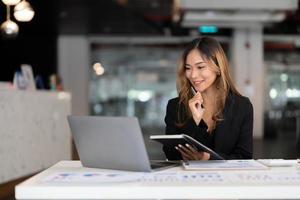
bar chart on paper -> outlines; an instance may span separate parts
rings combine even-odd
[[[67,172],[63,172],[51,174],[42,180],[43,183],[85,183],[89,184],[98,183],[118,183],[122,182],[125,183],[136,182],[144,184],[155,184],[159,183],[166,184],[172,183],[181,184],[200,184],[206,185],[213,184],[248,183],[258,184],[273,183],[288,183],[292,184],[296,183],[300,184],[300,172],[295,171],[289,172],[263,171],[239,171],[235,173],[230,172],[226,171],[222,172],[186,172],[182,172],[146,173],[125,173],[115,172],[105,173]]]

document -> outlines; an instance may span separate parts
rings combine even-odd
[[[158,141],[159,142],[163,144],[163,145],[170,146],[174,147],[180,144],[184,146],[187,144],[191,145],[192,146],[200,151],[203,151],[209,153],[219,160],[224,160],[224,158],[214,151],[208,147],[191,137],[187,135],[183,134],[180,134],[176,135],[151,135],[150,138],[152,140]]]
[[[260,170],[269,169],[268,167],[254,160],[210,160],[206,161],[183,161],[182,165],[185,170]]]
[[[106,172],[108,173],[100,172],[59,172],[49,175],[43,179],[43,182],[50,183],[107,183],[126,182],[135,181],[139,179],[143,176],[143,173],[139,173],[121,172],[115,171],[117,172]]]
[[[258,159],[257,161],[267,166],[272,167],[287,167],[296,166],[298,164],[297,160],[293,159]]]

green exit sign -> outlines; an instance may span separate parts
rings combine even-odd
[[[216,26],[210,25],[210,26],[206,25],[207,26],[201,26],[198,28],[200,33],[215,33],[219,30],[218,29]]]

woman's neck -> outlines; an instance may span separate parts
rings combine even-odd
[[[214,102],[210,100],[212,100],[216,98],[216,96],[217,90],[215,86],[212,86],[208,88],[203,92],[202,91],[202,96],[204,100],[204,104],[208,102]]]

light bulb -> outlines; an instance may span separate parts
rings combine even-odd
[[[7,5],[11,5],[9,6],[14,5],[15,5],[19,3],[21,1],[19,0],[2,0],[3,3]]]
[[[23,22],[27,22],[31,20],[34,16],[35,13],[34,12],[32,8],[28,2],[24,0],[24,1],[21,2],[14,7],[14,17],[19,21]]]
[[[19,31],[19,29],[18,25],[14,22],[10,20],[8,20],[3,23],[2,22],[1,29],[1,33],[6,37],[12,38],[17,36]]]

